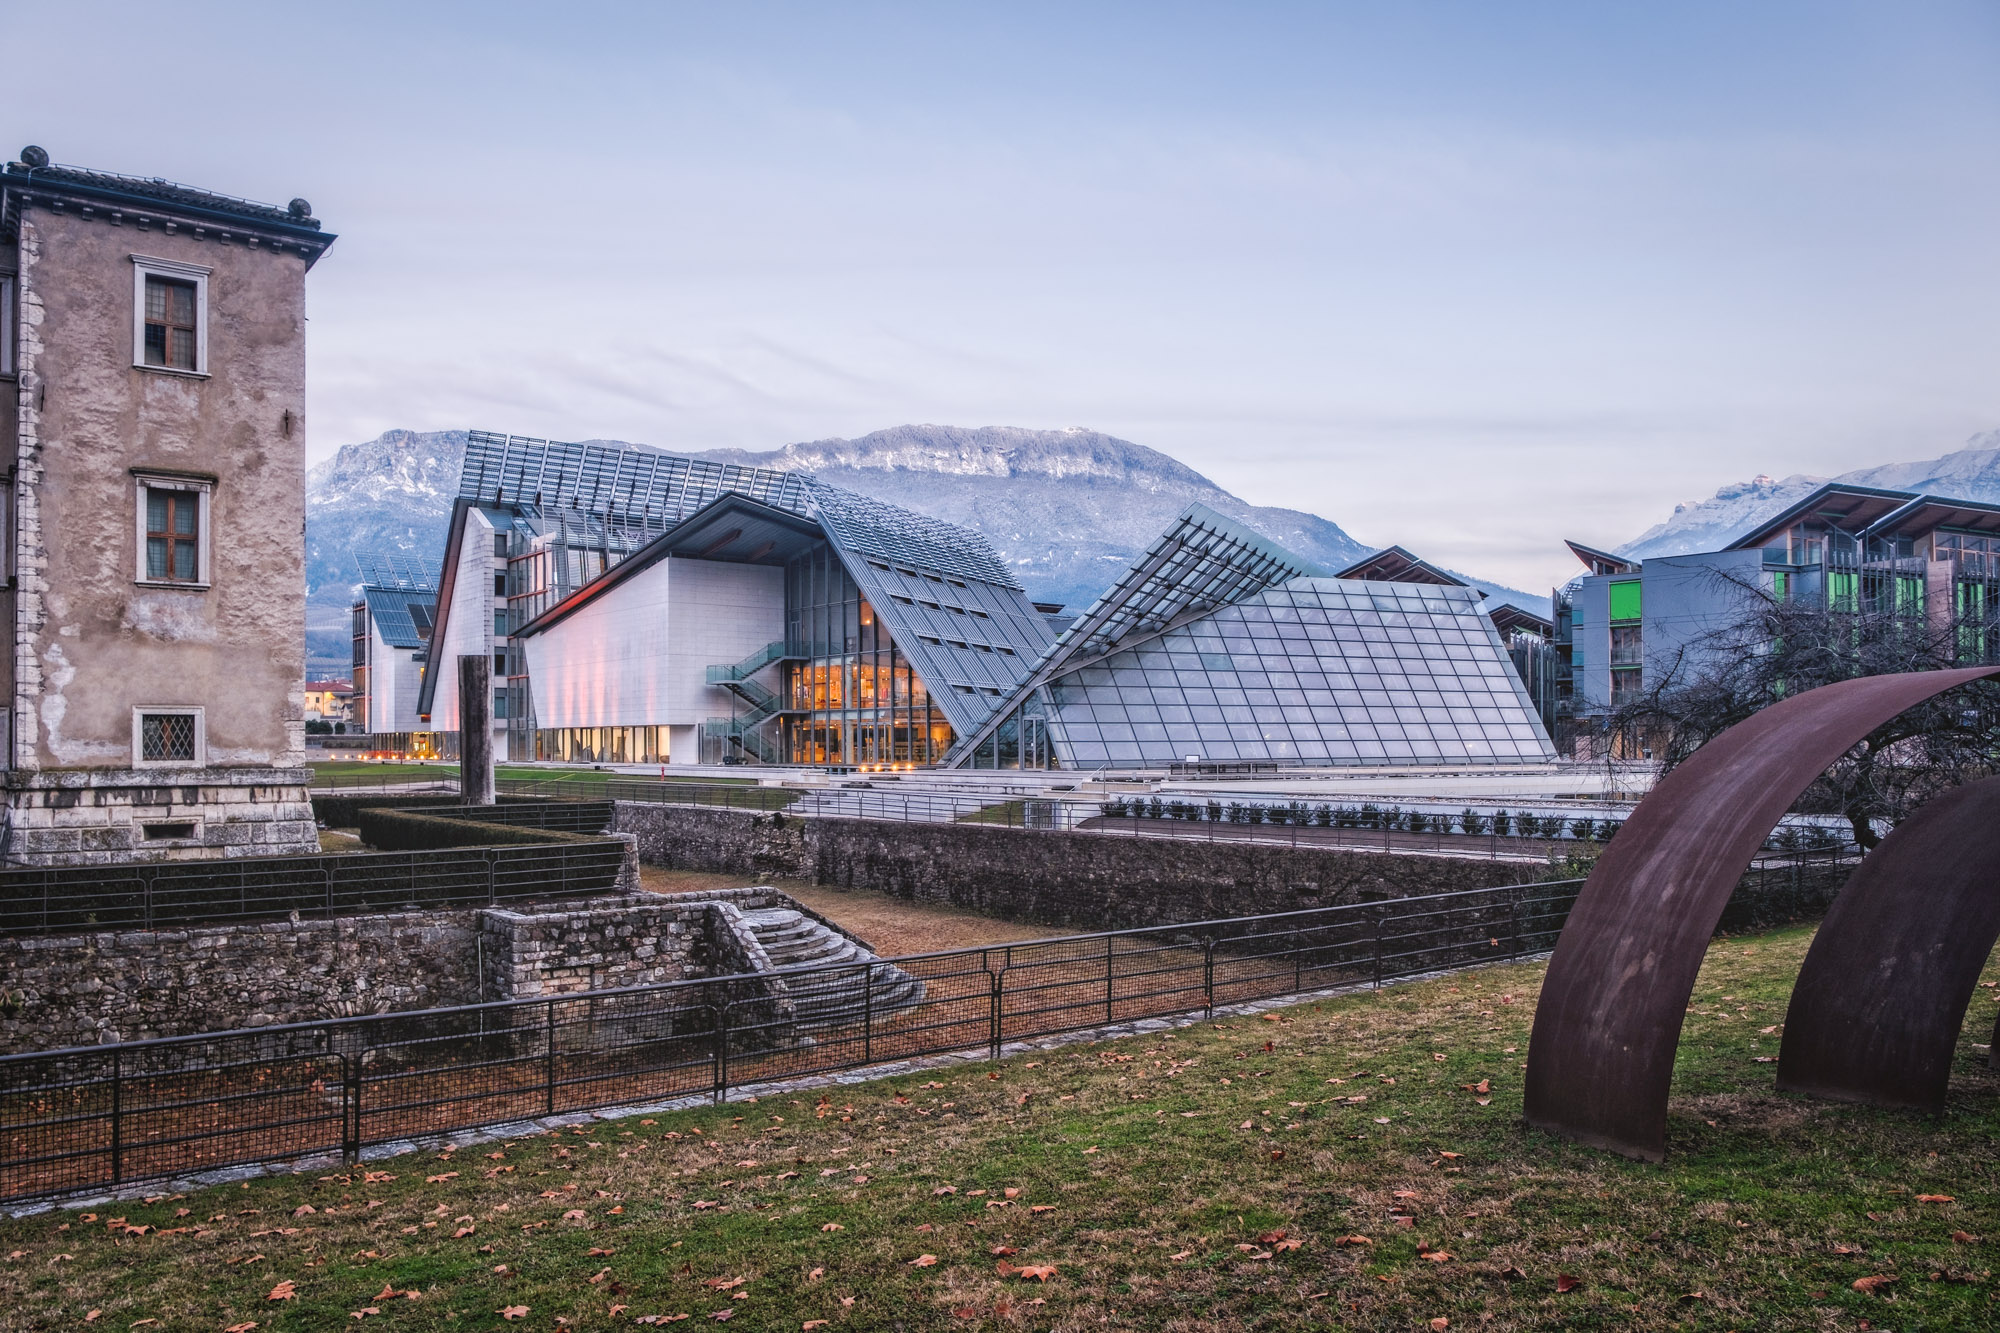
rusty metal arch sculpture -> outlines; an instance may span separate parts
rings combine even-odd
[[[1824,686],[1771,706],[1713,739],[1663,779],[1627,821],[1586,882],[1551,958],[1533,1024],[1525,1091],[1525,1117],[1535,1126],[1635,1158],[1662,1160],[1672,1068],[1685,1010],[1710,939],[1746,864],[1773,827],[1810,782],[1877,726],[1949,689],[2000,673],[1984,667],[1866,677]]]
[[[1980,973],[2000,932],[2000,777],[1956,788],[1931,801],[1884,839],[1853,873],[1816,934],[1790,999],[1778,1070],[1778,1088],[1822,1097],[1936,1112],[1943,1110],[1953,1052]]]

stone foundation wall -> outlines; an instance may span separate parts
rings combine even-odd
[[[470,912],[419,913],[175,930],[112,932],[81,936],[0,938],[0,1049],[15,1051],[93,1044],[476,1002],[480,999],[477,914]]]
[[[714,968],[706,903],[661,901],[577,911],[532,913],[494,909],[480,912],[487,996],[493,999],[525,999],[606,989],[657,984],[710,974]]]
[[[312,854],[319,850],[314,813],[307,790],[307,769],[147,769],[143,770],[17,771],[6,775],[6,796],[11,827],[4,860],[11,865],[82,866],[134,861]]]
[[[1541,864],[1156,838],[1116,838],[1082,833],[1010,829],[961,824],[912,824],[833,818],[803,819],[735,810],[620,802],[614,830],[637,835],[640,860],[674,868],[804,880],[835,887],[872,889],[915,901],[940,902],[1018,921],[1094,929],[1114,929],[1276,912],[1544,880],[1550,872]]]
[[[778,891],[761,887],[671,898],[645,894],[494,909],[447,910],[155,931],[123,931],[51,937],[0,937],[0,1052],[57,1048],[634,986],[768,969],[769,962],[739,914],[746,909],[800,906]]]
[[[1109,930],[1268,913],[1548,880],[1552,871],[1538,863],[1157,838],[1121,838],[1083,833],[760,814],[747,811],[620,802],[614,829],[636,836],[640,860],[661,866],[876,890],[914,901],[939,902],[1026,923]],[[1851,871],[1850,865],[1819,864],[1748,872],[1725,911],[1719,928],[1726,933],[1821,917]]]

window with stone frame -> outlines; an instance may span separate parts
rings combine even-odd
[[[201,491],[148,486],[145,490],[146,527],[145,578],[149,581],[187,583],[201,582]]]
[[[208,297],[212,269],[166,258],[134,254],[133,365],[138,369],[204,378],[208,372]]]
[[[145,280],[144,345],[145,365],[194,372],[198,367],[197,287],[192,281],[148,275]]]
[[[199,707],[143,706],[134,710],[133,744],[135,765],[141,767],[198,765],[204,762],[205,754],[204,710]]]

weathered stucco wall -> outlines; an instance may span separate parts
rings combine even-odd
[[[294,767],[303,762],[305,259],[298,254],[147,228],[32,208],[21,218],[22,399],[33,403],[35,430],[20,439],[17,562],[23,591],[17,651],[24,660],[16,758],[18,768],[129,767],[134,705],[205,705],[211,763]],[[213,475],[209,552],[212,586],[203,592],[137,586],[138,555],[134,467]],[[138,368],[133,364],[134,254],[209,267],[206,378]]]
[[[112,857],[185,857],[315,849],[310,821],[299,816],[304,797],[304,256],[227,228],[28,200],[18,216],[19,323],[17,373],[5,450],[14,475],[11,701],[6,784],[12,829],[6,852],[12,861],[71,865]],[[135,366],[136,255],[206,267],[205,374]],[[208,482],[207,587],[171,588],[141,582],[139,470]],[[148,705],[202,708],[206,767],[141,768],[134,754],[134,708]]]

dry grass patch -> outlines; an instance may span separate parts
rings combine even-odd
[[[875,891],[828,888],[798,880],[777,878],[755,881],[776,888],[868,942],[880,957],[893,957],[996,945],[1078,933],[1074,929],[1021,923],[945,905],[912,902]],[[751,886],[744,876],[677,870],[642,864],[641,883],[648,890],[662,894],[696,893]]]

